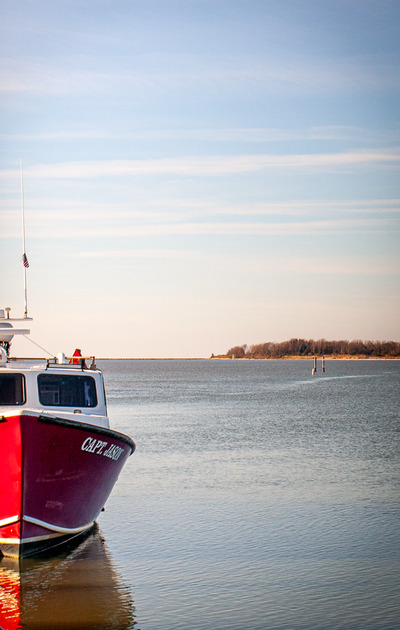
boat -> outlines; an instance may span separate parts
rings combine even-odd
[[[1,446],[0,467],[0,555],[18,558],[24,558],[58,546],[86,533],[93,527],[109,496],[127,459],[135,450],[135,444],[130,437],[110,428],[102,370],[97,368],[94,357],[84,357],[78,348],[71,357],[60,352],[56,357],[37,360],[17,359],[10,356],[10,347],[14,335],[30,335],[30,329],[16,326],[16,322],[23,322],[26,327],[27,309],[23,318],[11,318],[9,308],[0,310],[0,442]]]

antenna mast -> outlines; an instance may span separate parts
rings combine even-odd
[[[29,266],[29,263],[26,254],[25,229],[24,197],[23,172],[23,161],[21,156],[20,160],[21,180],[21,197],[22,219],[22,230],[23,250],[23,254],[21,259],[21,263],[23,267],[24,277],[24,318],[28,318],[27,295],[27,280],[26,271]]]

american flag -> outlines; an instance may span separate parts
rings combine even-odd
[[[21,265],[25,267],[25,268],[29,268],[29,263],[27,258],[26,253],[23,253],[23,255],[20,261]]]

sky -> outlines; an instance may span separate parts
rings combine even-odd
[[[400,340],[400,37],[400,2],[394,0],[0,0],[0,308],[11,307],[11,317],[23,316],[24,300],[22,257],[21,164],[22,159],[27,258],[28,306],[32,343],[16,336],[11,353],[27,356],[50,356],[80,348],[84,354],[105,357],[205,357],[226,352],[231,346],[297,338],[327,339]]]

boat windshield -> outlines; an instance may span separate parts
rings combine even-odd
[[[23,374],[17,373],[11,373],[9,374],[0,374],[0,405],[22,405],[26,402],[25,389],[25,378]]]
[[[38,379],[39,399],[41,404],[45,406],[76,407],[93,407],[97,406],[97,400],[95,380],[89,376],[83,375],[39,374]]]

